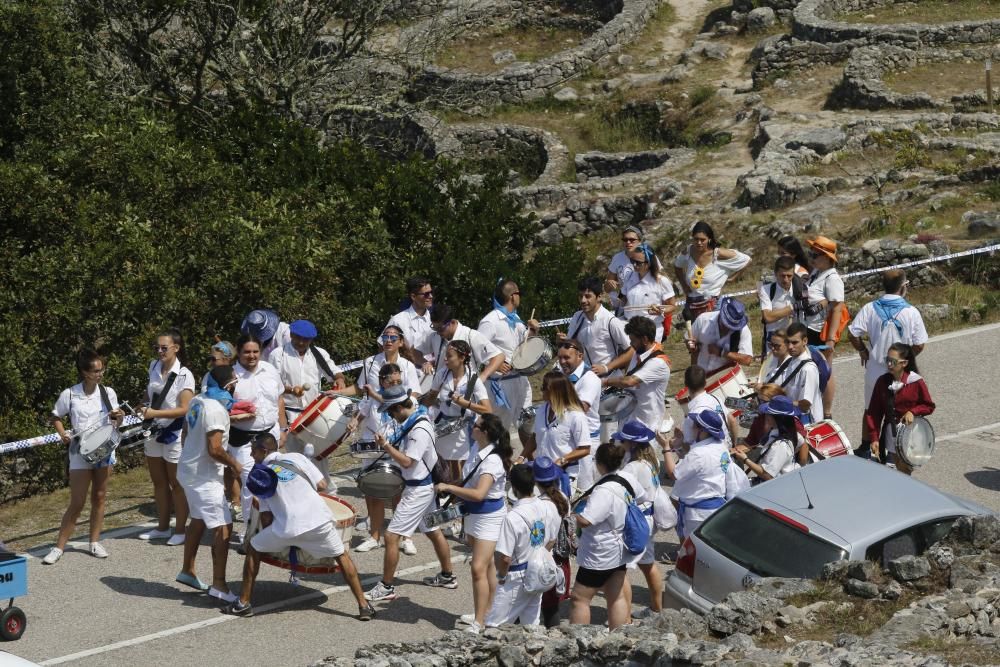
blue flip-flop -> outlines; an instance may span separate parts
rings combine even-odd
[[[196,577],[183,572],[175,577],[175,581],[190,587],[200,592],[205,592],[211,587],[207,584],[206,584]]]

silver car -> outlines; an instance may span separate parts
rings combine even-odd
[[[681,546],[675,568],[665,584],[666,605],[705,613],[730,593],[752,587],[756,579],[764,577],[816,578],[826,562],[845,560],[872,560],[885,563],[901,556],[919,554],[947,534],[954,520],[962,516],[992,513],[986,508],[940,491],[896,471],[857,457],[845,456],[810,465],[745,491],[712,514]]]

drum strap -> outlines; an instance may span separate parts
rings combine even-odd
[[[805,360],[795,367],[789,376],[782,382],[780,386],[784,387],[790,383],[805,365],[811,363],[815,363],[810,358],[809,360]],[[789,362],[787,359],[785,363]]]
[[[98,391],[99,389],[102,404],[106,412],[110,413],[113,409],[111,405],[109,395],[106,388],[103,384],[98,384]],[[70,392],[70,414],[72,407],[72,392]]]
[[[165,384],[161,391],[154,395],[150,405],[151,409],[158,410],[162,405],[177,376],[177,372],[171,372],[169,375]]]
[[[314,490],[316,490],[307,476],[292,462],[284,459],[278,459],[271,462],[271,463],[279,465],[287,469],[294,474],[300,477],[312,486]]]
[[[764,384],[769,384],[773,383],[776,378],[780,377],[790,363],[793,359],[793,357],[789,356],[782,362],[774,372],[774,373],[769,376]]]
[[[657,344],[652,353],[644,359],[639,361],[634,368],[630,369],[627,375],[632,375],[639,371],[644,365],[656,357],[663,357],[665,362],[669,365],[669,358],[665,351]]]
[[[463,487],[470,481],[486,458],[495,454],[496,453],[491,451],[487,456],[479,458],[479,459],[468,475],[467,474],[458,486]],[[442,509],[449,507],[453,503],[456,498],[456,496],[452,494],[442,507]]]
[[[311,350],[318,366],[322,372],[329,378],[331,382],[334,381],[335,377],[329,365],[320,352],[318,347],[314,343],[310,343],[309,349]],[[320,379],[322,382],[322,377]]]

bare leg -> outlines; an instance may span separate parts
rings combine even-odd
[[[630,609],[627,601],[632,595],[625,589],[630,589],[630,583],[624,571],[614,573],[605,584],[603,588],[607,601],[609,630],[613,630],[630,622]]]
[[[212,549],[213,571],[213,586],[220,591],[228,591],[228,584],[226,578],[226,571],[229,551],[228,544],[232,528],[232,524],[227,524],[213,528],[213,544]],[[185,539],[185,551],[187,541]]]
[[[165,460],[159,457],[147,457],[146,462],[154,488],[154,498],[158,520],[157,530],[167,532],[170,528],[170,495],[171,491],[168,480]]]
[[[366,496],[365,500],[368,513],[368,517],[369,531],[371,538],[377,542],[381,540],[383,526],[385,515],[385,502],[381,499]]]
[[[231,503],[236,503],[240,501],[240,488],[239,483],[232,474],[231,469],[227,467],[224,470],[224,487],[226,490],[228,498],[226,499]]]
[[[70,470],[70,482],[71,496],[69,505],[62,519],[56,545],[59,549],[64,550],[66,545],[74,530],[78,519],[86,502],[87,494],[93,478],[94,470]]]
[[[451,553],[446,539],[441,530],[435,530],[425,534],[430,541],[431,541],[440,564],[442,572],[452,573]]]
[[[385,537],[385,549],[382,582],[387,585],[392,585],[394,580],[396,570],[399,558],[399,546],[401,535],[386,530]]]
[[[341,556],[336,558],[336,562],[340,567],[343,573],[345,580],[356,600],[359,608],[363,609],[367,608],[368,604],[364,597],[364,593],[357,570],[350,556],[346,552]]]
[[[655,562],[650,564],[639,564],[638,567],[642,571],[648,586],[650,598],[650,609],[654,612],[658,612],[662,610],[663,585],[663,579],[662,574],[658,566]],[[631,594],[628,601],[631,609]]]
[[[470,564],[472,576],[474,611],[477,623],[483,625],[495,592],[496,579],[494,570],[494,576],[490,578],[490,571],[494,561],[495,541],[482,540],[469,536],[467,541],[472,548],[472,559]]]
[[[253,586],[258,575],[260,562],[259,555],[253,548],[248,538],[246,545],[246,554],[244,564],[243,575],[240,599],[243,604],[249,604],[251,599]]]
[[[596,589],[576,583],[573,587],[571,595],[570,623],[586,625],[590,624],[591,614],[590,606],[593,598],[596,592]]]
[[[205,528],[205,524],[203,520],[199,519],[192,519],[187,525],[185,537],[182,572],[197,578],[195,571],[195,564],[197,553]]]
[[[90,542],[99,542],[105,514],[107,488],[112,468],[108,466],[93,470],[93,483],[91,493],[90,532]]]
[[[177,463],[165,462],[166,472],[172,495],[175,515],[175,533],[184,533],[186,524],[188,519],[188,507],[185,494],[182,487],[177,480]],[[167,527],[169,529],[169,518]]]

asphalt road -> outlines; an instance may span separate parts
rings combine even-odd
[[[29,566],[29,595],[17,602],[28,614],[28,629],[22,639],[1,648],[44,665],[65,664],[101,666],[153,664],[239,666],[250,664],[303,665],[329,655],[352,656],[357,648],[379,642],[419,640],[451,630],[458,615],[471,611],[470,576],[463,560],[467,549],[452,543],[460,587],[453,591],[425,587],[419,579],[435,572],[437,564],[427,539],[417,536],[418,556],[401,556],[399,600],[380,606],[376,621],[364,625],[353,619],[357,606],[339,576],[307,577],[298,588],[288,583],[287,572],[263,564],[253,600],[257,617],[246,619],[224,616],[210,599],[173,583],[182,557],[180,548],[142,542],[134,536],[144,528],[136,526],[109,533],[104,542],[112,557],[100,561],[81,550],[69,550],[58,564],[44,567],[38,559],[47,552],[48,546],[33,550]],[[932,420],[938,435],[939,450],[931,463],[915,475],[923,481],[1000,511],[1000,419],[994,382],[1000,377],[1000,323],[936,337],[920,358],[920,366],[938,406]],[[834,413],[853,442],[859,438],[863,373],[855,356],[837,360],[838,397]],[[367,588],[374,583],[381,569],[382,550],[353,556]],[[236,591],[243,561],[233,550],[229,562],[229,580]],[[640,575],[633,575],[636,606],[644,606],[648,597]],[[658,534],[658,551],[676,548],[676,537],[672,531]],[[210,554],[206,546],[199,555],[199,573],[204,580],[210,576]],[[339,480],[341,495],[362,506],[351,481]],[[604,622],[603,612],[596,611],[593,621]]]

